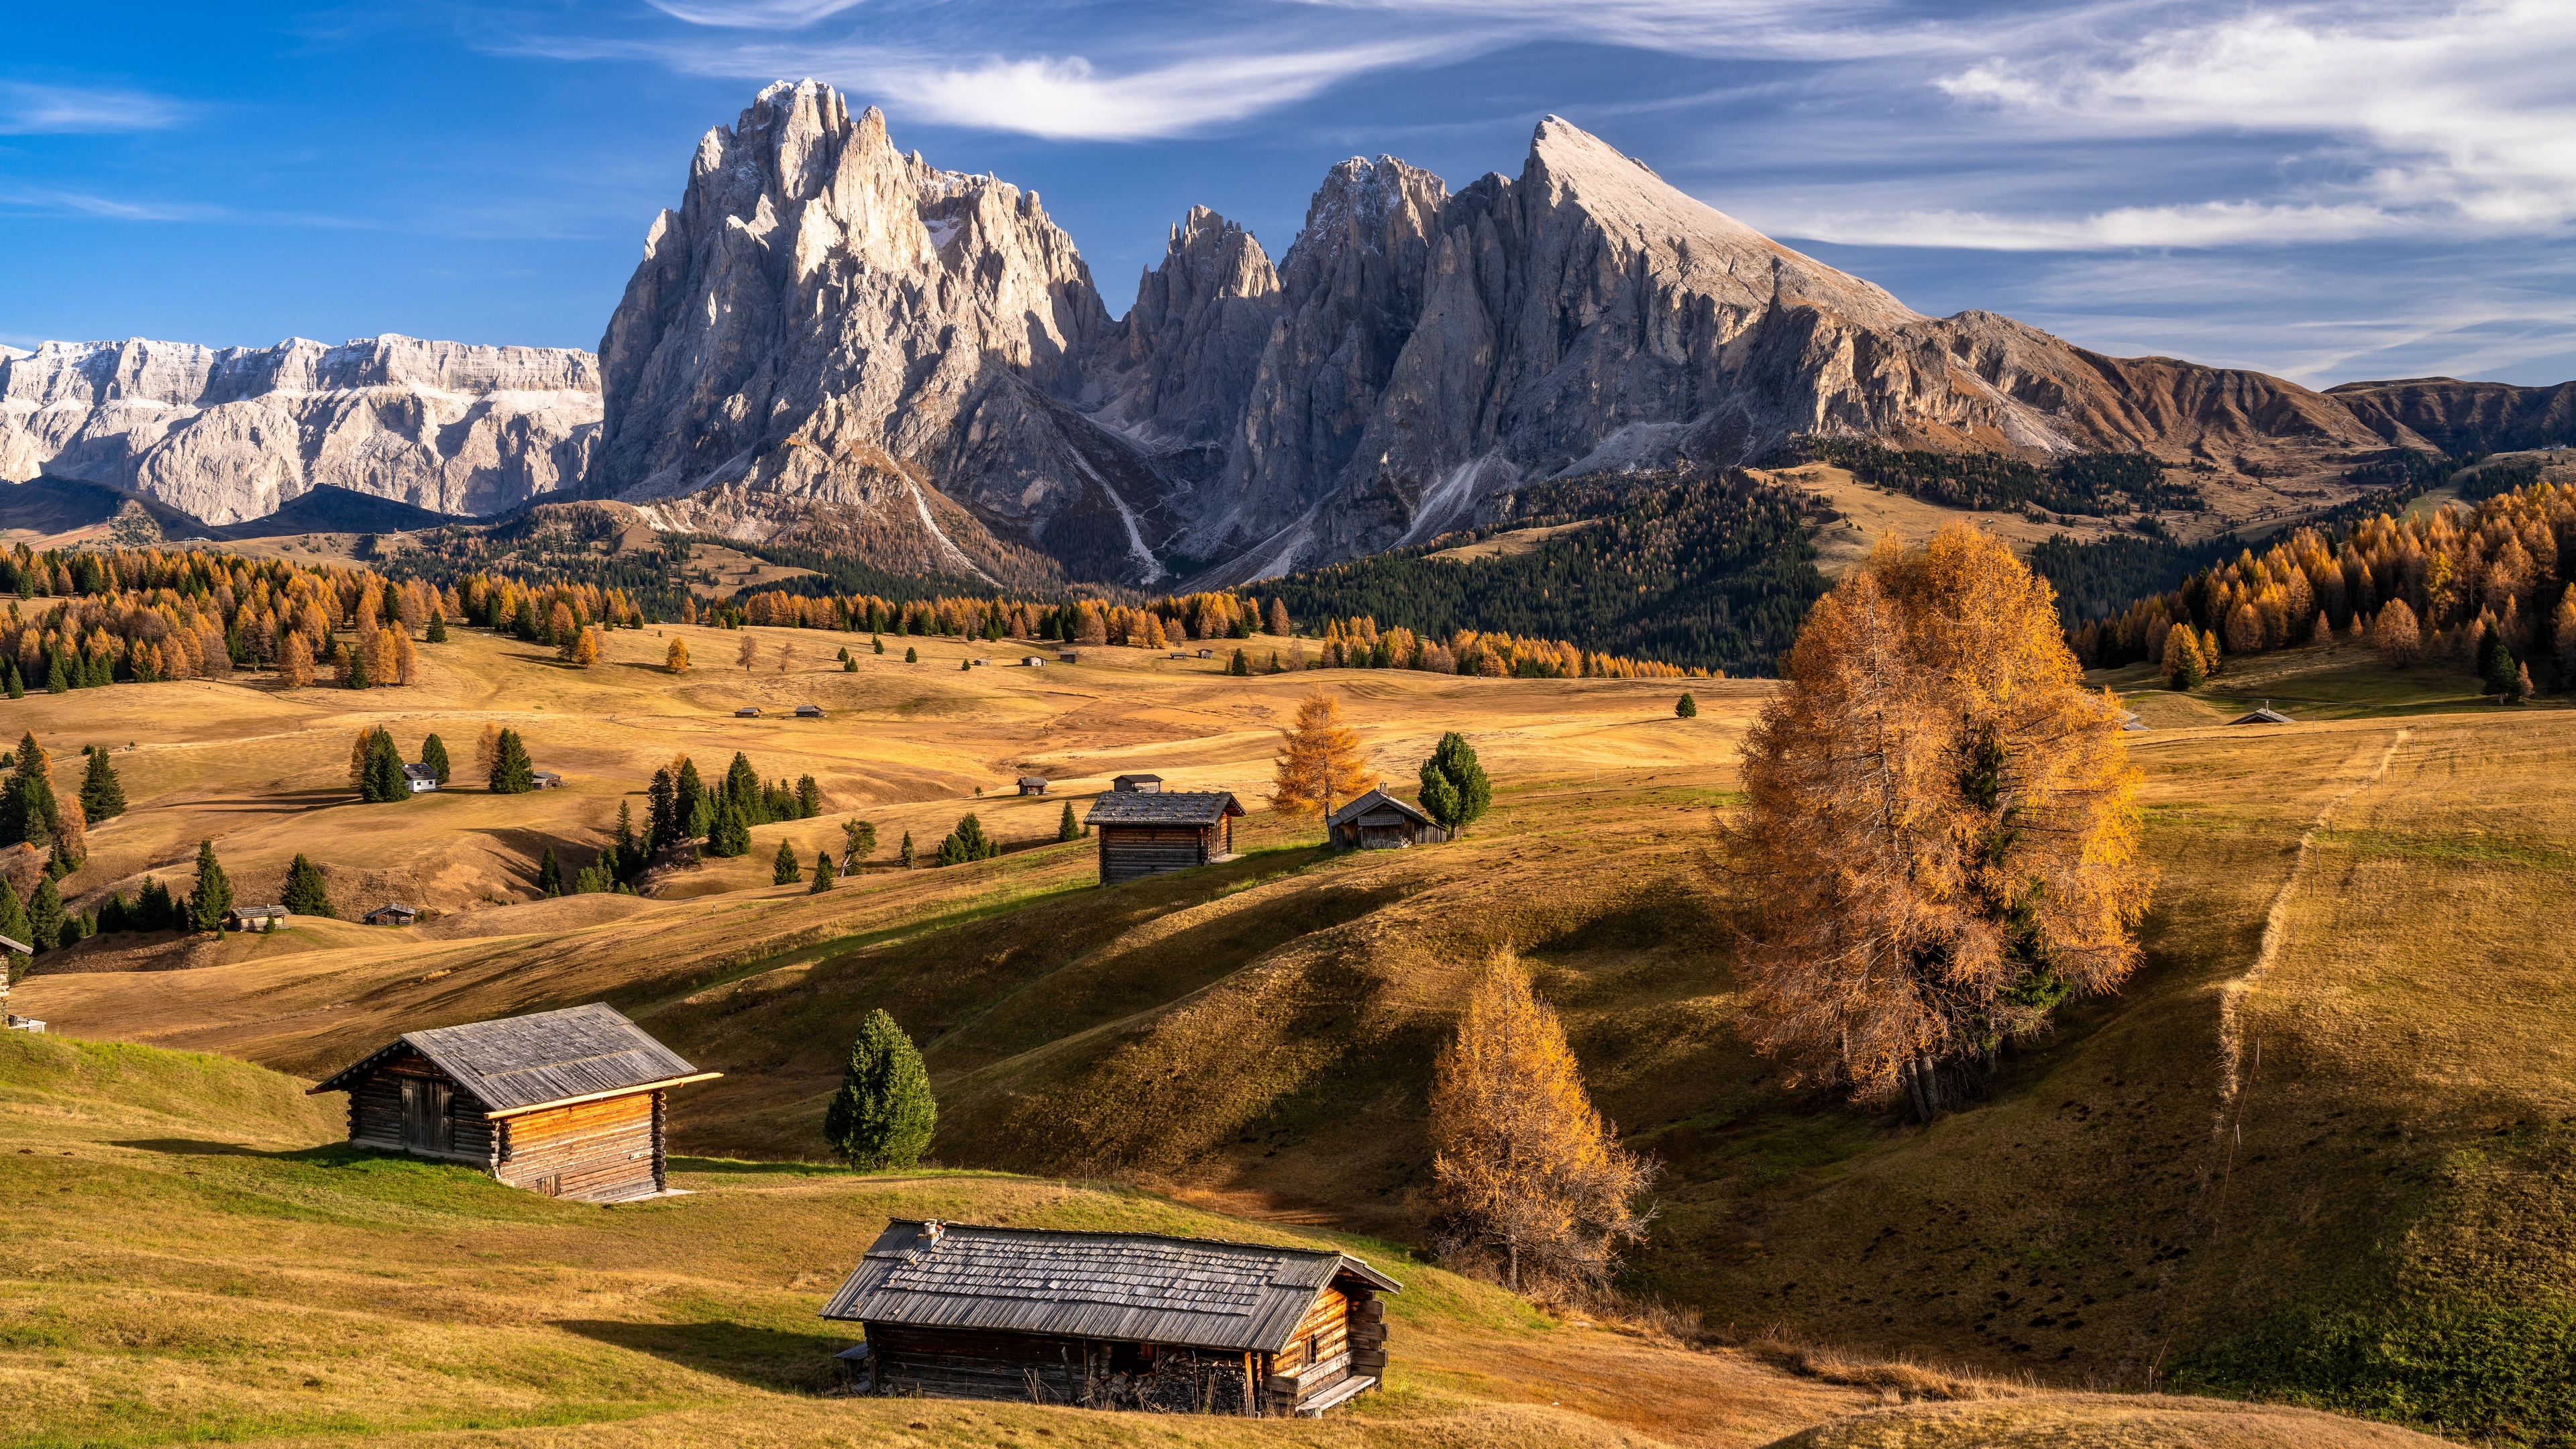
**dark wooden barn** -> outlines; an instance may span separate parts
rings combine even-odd
[[[894,1220],[822,1311],[823,1318],[863,1323],[867,1342],[858,1359],[867,1389],[879,1394],[940,1396],[1259,1417],[1316,1416],[1378,1386],[1386,1368],[1383,1295],[1401,1286],[1358,1258],[1327,1249],[1298,1249],[1142,1234],[1069,1232]]]
[[[310,1089],[349,1093],[349,1142],[475,1165],[509,1185],[582,1201],[615,1202],[665,1190],[667,1093],[672,1087],[721,1075],[696,1069],[604,1003],[506,1019],[411,1032]]]
[[[1232,819],[1246,813],[1233,796],[1225,792],[1141,792],[1097,796],[1085,820],[1098,838],[1101,884],[1110,885],[1145,876],[1199,866],[1233,856]]]
[[[1113,781],[1113,791],[1121,793],[1156,793],[1161,791],[1163,783],[1161,775],[1147,773],[1131,773],[1116,776]]]
[[[1338,848],[1395,849],[1448,840],[1448,833],[1419,808],[1379,789],[1371,789],[1332,813],[1327,820],[1330,842]]]

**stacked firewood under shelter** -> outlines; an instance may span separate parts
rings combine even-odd
[[[895,1219],[868,1250],[821,1316],[864,1324],[866,1344],[850,1353],[868,1390],[882,1394],[974,1398],[1152,1411],[1265,1417],[1316,1416],[1380,1385],[1386,1363],[1383,1295],[1401,1287],[1363,1261],[1331,1249],[1299,1249],[1143,1234],[1052,1231]]]

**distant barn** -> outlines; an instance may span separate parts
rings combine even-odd
[[[756,718],[761,716],[762,712],[759,708],[746,706],[738,709],[734,712],[736,717],[745,718]]]
[[[666,1096],[671,1087],[720,1075],[698,1071],[611,1007],[594,1005],[406,1034],[309,1090],[349,1093],[349,1142],[475,1165],[507,1185],[594,1203],[626,1200],[665,1191]]]
[[[227,909],[223,919],[224,930],[235,932],[270,932],[285,921],[289,913],[280,905],[243,905]]]
[[[810,704],[803,704],[795,707],[794,715],[798,718],[824,718],[824,712],[818,705]]]
[[[437,791],[440,787],[440,782],[436,768],[424,763],[406,763],[403,769],[410,791],[415,794]]]
[[[1395,849],[1448,840],[1448,833],[1417,807],[1379,789],[1372,789],[1332,813],[1327,820],[1330,844],[1340,848]]]
[[[1023,656],[1022,662],[1024,666],[1034,668],[1043,667],[1046,661],[1040,656],[1032,654]]]
[[[540,790],[562,788],[563,780],[560,774],[552,771],[537,770],[532,772],[531,777],[533,788]]]
[[[1066,663],[1078,663],[1080,655],[1078,651],[1066,650],[1058,653],[1057,657],[1059,662]]]
[[[895,1220],[871,1246],[820,1316],[864,1324],[866,1344],[851,1353],[872,1393],[1255,1417],[1317,1416],[1379,1386],[1386,1366],[1384,1305],[1378,1296],[1402,1289],[1363,1260],[1329,1249],[1288,1248],[1146,1234],[1057,1231]]]
[[[407,926],[413,924],[420,913],[418,908],[402,903],[388,903],[362,915],[363,924],[378,925]]]
[[[1225,792],[1130,792],[1097,796],[1085,820],[1098,837],[1101,884],[1110,885],[1151,875],[1204,865],[1233,855],[1231,820],[1245,813],[1233,795]]]
[[[1017,779],[1018,793],[1023,796],[1042,796],[1048,793],[1050,783],[1046,778],[1029,775],[1025,775]]]
[[[2229,725],[2286,724],[2296,723],[2291,717],[2273,710],[2267,700],[2263,706],[2229,721]]]
[[[1163,781],[1159,775],[1147,773],[1132,773],[1116,776],[1113,782],[1113,790],[1122,793],[1152,793],[1160,791]]]

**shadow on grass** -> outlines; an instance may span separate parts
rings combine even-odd
[[[842,1377],[831,1357],[857,1339],[856,1332],[813,1332],[782,1330],[727,1321],[663,1324],[600,1320],[556,1320],[552,1326],[604,1344],[649,1355],[681,1367],[758,1388],[797,1393],[817,1393]]]
[[[666,1159],[670,1171],[709,1174],[815,1176],[857,1176],[852,1169],[828,1163],[817,1163],[688,1157],[674,1155]]]
[[[208,1140],[177,1138],[151,1138],[113,1141],[107,1145],[176,1156],[213,1156],[254,1158],[273,1161],[333,1164],[354,1160],[361,1157],[394,1154],[377,1154],[339,1144],[292,1150],[262,1150],[239,1144]]]

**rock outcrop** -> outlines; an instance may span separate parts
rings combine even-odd
[[[46,474],[127,487],[215,525],[261,518],[319,486],[334,486],[451,515],[493,515],[534,498],[576,488],[586,473],[600,413],[597,363],[584,351],[430,342],[390,334],[335,346],[295,338],[271,348],[218,348],[154,341],[50,343],[0,358],[0,476],[14,483]]]
[[[876,109],[853,116],[832,88],[811,81],[767,87],[733,125],[703,137],[681,207],[662,213],[602,343],[606,431],[591,474],[592,491],[643,504],[724,488],[740,535],[807,534],[815,519],[840,509],[874,540],[872,561],[892,569],[993,579],[1013,545],[1034,545],[1076,576],[1150,583],[1164,574],[1152,551],[1163,530],[1142,515],[1158,503],[1159,478],[1123,442],[1076,410],[1082,364],[1115,330],[1070,239],[1045,215],[1037,196],[990,177],[943,171],[894,150]],[[964,507],[946,519],[935,497]]]

